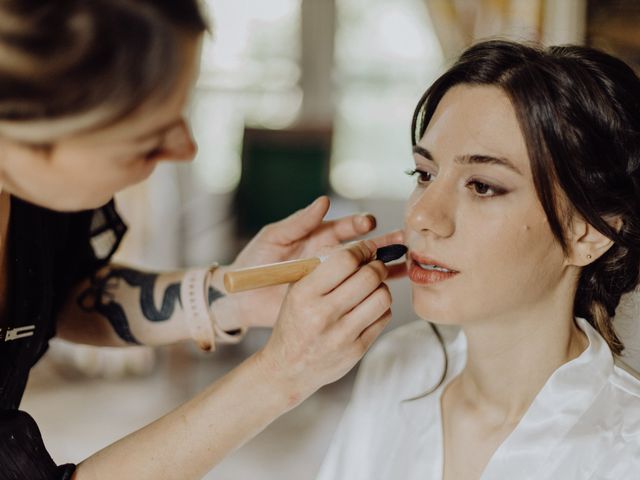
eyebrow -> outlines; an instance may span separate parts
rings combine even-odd
[[[520,175],[522,175],[522,173],[515,164],[505,157],[496,157],[488,155],[474,154],[467,154],[463,155],[455,156],[454,163],[465,165],[474,164],[489,164],[502,166],[507,168]],[[415,145],[413,148],[413,153],[420,155],[429,160],[435,161],[433,155],[425,148],[419,145]]]

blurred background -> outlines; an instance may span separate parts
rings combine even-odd
[[[613,52],[637,67],[640,63],[640,2],[629,0],[209,0],[205,2],[214,26],[202,52],[201,71],[190,110],[194,135],[200,146],[196,161],[187,165],[161,165],[149,180],[118,195],[118,207],[131,228],[118,254],[118,260],[140,267],[165,270],[232,261],[247,239],[264,224],[284,217],[324,193],[332,197],[331,218],[365,210],[378,216],[379,232],[401,227],[403,204],[414,183],[403,172],[413,165],[409,130],[413,109],[424,90],[464,48],[479,39],[498,37],[552,44],[569,43],[589,44]],[[33,372],[23,405],[38,421],[48,448],[58,463],[79,461],[109,443],[155,419],[195,394],[264,344],[270,332],[256,329],[239,345],[219,348],[214,354],[202,354],[190,345],[178,345],[153,351],[143,347],[127,349],[98,349],[55,341],[45,359]],[[302,405],[280,419],[206,477],[213,479],[313,479],[348,399],[355,372],[323,389]],[[389,328],[414,320],[407,281],[393,283],[394,319]],[[627,303],[628,318],[640,316],[640,305]],[[620,323],[632,335],[639,334],[630,323]]]

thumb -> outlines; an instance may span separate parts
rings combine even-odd
[[[269,240],[281,244],[289,244],[297,241],[305,237],[315,230],[322,222],[324,217],[328,211],[330,204],[328,196],[321,196],[305,208],[301,209],[282,220],[273,224],[273,226],[270,230]]]

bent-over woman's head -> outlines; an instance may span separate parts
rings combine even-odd
[[[156,162],[166,157],[193,157],[194,146],[181,115],[196,70],[199,39],[207,27],[196,0],[176,1],[154,0],[111,0],[81,1],[7,0],[0,7],[0,137],[2,141],[1,182],[5,190],[31,201],[54,208],[65,209],[88,208],[106,202],[115,191],[148,176]]]
[[[640,80],[625,63],[609,55],[586,47],[568,46],[543,49],[505,41],[489,41],[474,45],[424,93],[415,111],[412,131],[418,183],[408,205],[406,219],[407,241],[411,251],[410,269],[416,311],[428,320],[471,324],[476,319],[507,321],[515,315],[568,315],[588,318],[617,354],[624,348],[610,323],[622,295],[637,286],[640,263]]]

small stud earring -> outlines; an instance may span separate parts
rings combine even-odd
[[[587,257],[588,260],[591,260],[592,256],[593,255],[588,254]]]

